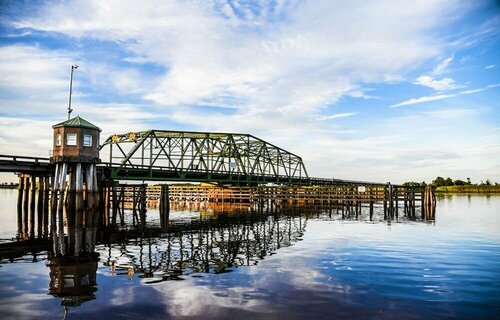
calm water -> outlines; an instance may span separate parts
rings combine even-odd
[[[79,267],[95,275],[96,286],[85,294],[64,296],[50,293],[50,267],[47,253],[42,251],[35,258],[29,253],[10,261],[5,259],[0,262],[0,318],[5,319],[35,318],[108,319],[119,317],[147,319],[154,318],[191,319],[325,319],[342,318],[409,319],[453,318],[476,319],[500,319],[500,196],[453,196],[439,199],[435,222],[402,221],[389,223],[376,219],[373,223],[363,218],[342,220],[339,215],[311,208],[305,213],[295,209],[274,215],[251,213],[244,206],[235,212],[220,214],[206,208],[189,212],[185,210],[171,212],[172,232],[160,234],[152,231],[141,236],[122,231],[98,243],[99,263]],[[0,190],[0,238],[4,242],[16,236],[16,192],[11,190]],[[149,209],[150,225],[155,226],[156,211]]]

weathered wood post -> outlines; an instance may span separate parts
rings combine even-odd
[[[62,168],[60,174],[60,181],[59,186],[60,190],[59,201],[57,209],[58,229],[58,235],[60,254],[65,255],[66,253],[65,249],[66,249],[65,243],[64,226],[64,202],[65,198],[64,194],[66,189],[66,184],[68,164],[66,163],[62,163]]]
[[[18,232],[18,236],[20,239],[23,232],[23,204],[24,184],[24,178],[23,174],[19,174],[18,198],[17,201],[17,214]]]
[[[384,188],[384,199],[383,203],[384,211],[384,220],[387,219],[387,204],[389,193],[388,186],[389,188],[389,182]]]
[[[399,217],[399,192],[400,188],[396,186],[394,187],[395,203],[395,207],[396,221]]]
[[[55,174],[52,180],[51,205],[50,222],[51,228],[51,236],[53,244],[53,253],[58,253],[59,252],[57,228],[57,208],[59,189],[60,178],[59,175],[62,165],[58,163],[55,167]]]
[[[118,210],[118,199],[116,189],[116,183],[113,183],[112,186],[112,215],[111,224],[114,226],[116,223],[117,214]]]
[[[370,221],[372,221],[374,209],[374,202],[372,196],[372,188],[374,187],[370,187],[369,196],[369,209]]]
[[[147,201],[146,186],[148,185],[142,184],[140,187],[139,194],[140,192],[140,209],[139,211],[141,228],[145,227],[146,221]]]
[[[44,177],[44,184],[45,190],[44,190],[43,211],[43,231],[44,237],[48,237],[49,235],[48,231],[49,223],[49,209],[50,197],[51,187],[52,187],[50,182],[51,178],[48,174],[47,176]]]
[[[32,174],[30,177],[30,182],[31,186],[30,191],[30,206],[29,227],[29,236],[30,238],[34,238],[35,234],[35,217],[36,213],[35,209],[36,201],[36,177]]]
[[[426,220],[433,220],[435,216],[435,204],[436,206],[435,200],[434,187],[432,186],[427,186],[425,187],[424,196],[424,203],[422,208],[423,216]]]
[[[24,193],[23,214],[23,236],[25,239],[28,235],[29,219],[29,203],[30,197],[29,199],[30,183],[29,176],[25,175],[24,189]]]
[[[44,177],[39,175],[38,180],[38,188],[37,209],[37,234],[40,239],[43,235],[43,231],[42,227],[43,221],[43,206],[44,194],[45,190]]]
[[[106,181],[105,185],[104,186],[104,216],[103,221],[105,226],[108,226],[110,221],[110,188],[109,181]]]
[[[169,217],[169,187],[166,183],[161,185],[159,210],[160,212],[160,222],[162,230],[162,231],[166,231],[168,227]]]

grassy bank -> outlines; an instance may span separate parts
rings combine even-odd
[[[500,195],[500,185],[481,185],[477,186],[473,185],[462,185],[460,186],[444,186],[438,187],[436,188],[436,192],[448,193],[480,193],[484,194],[495,193],[499,193]]]

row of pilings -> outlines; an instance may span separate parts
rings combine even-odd
[[[400,209],[406,218],[417,219],[417,207],[420,207],[420,211],[421,219],[429,220],[433,220],[435,215],[436,200],[435,195],[435,188],[432,186],[395,186],[388,183],[384,190],[384,199],[383,203],[384,209],[384,219],[399,219]]]
[[[56,163],[55,175],[50,176],[20,175],[18,202],[18,223],[19,237],[23,239],[52,236],[55,253],[60,255],[71,254],[92,250],[98,227],[132,226],[142,230],[145,226],[147,208],[153,200],[159,210],[160,223],[163,229],[168,226],[170,207],[170,202],[188,201],[227,202],[256,202],[262,205],[276,204],[307,205],[324,204],[336,206],[343,216],[358,216],[361,212],[362,207],[369,210],[370,220],[374,212],[374,205],[383,205],[384,220],[398,219],[402,215],[411,219],[417,219],[417,215],[426,220],[434,220],[435,202],[434,187],[385,185],[369,186],[362,189],[355,185],[331,186],[269,186],[224,188],[190,185],[161,185],[149,187],[145,184],[120,184],[112,180],[98,179],[95,163]],[[125,210],[130,210],[132,215],[125,214]]]
[[[22,240],[38,238],[48,238],[52,239],[54,255],[73,255],[93,251],[97,229],[98,227],[112,225],[123,210],[123,206],[120,208],[119,196],[114,193],[116,183],[98,181],[95,163],[56,163],[54,174],[39,175],[20,174],[17,206],[18,222],[18,238]],[[138,205],[133,210],[140,208],[141,221],[145,221],[145,199],[142,206]],[[144,185],[141,190],[146,190]]]
[[[82,252],[92,252],[94,248],[95,239],[97,228],[99,204],[99,193],[96,167],[94,163],[56,163],[55,173],[53,183],[53,192],[50,205],[51,217],[50,225],[53,244],[53,252],[57,254],[64,255],[68,254],[77,256]],[[67,240],[65,236],[65,224],[67,227]]]

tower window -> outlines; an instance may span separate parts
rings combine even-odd
[[[60,146],[61,144],[61,134],[57,134],[56,137],[56,146]]]
[[[67,136],[66,144],[69,146],[76,146],[77,144],[77,134],[75,133],[68,133]]]
[[[92,147],[92,136],[90,135],[84,134],[83,139],[83,146],[86,147]]]

